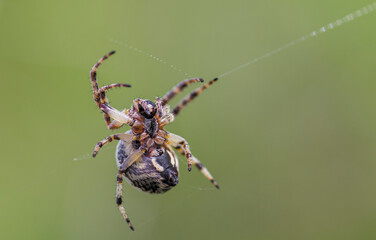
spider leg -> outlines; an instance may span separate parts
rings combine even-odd
[[[108,105],[108,100],[106,96],[106,94],[105,92],[110,89],[118,87],[130,87],[132,86],[128,84],[116,83],[115,84],[111,84],[106,86],[101,87],[99,90],[99,92],[101,104],[105,104]]]
[[[131,230],[134,231],[134,228],[129,219],[126,213],[125,209],[123,205],[122,198],[122,184],[123,180],[122,173],[120,170],[117,175],[117,180],[116,197],[116,202],[120,211],[123,216],[123,217],[128,224]]]
[[[104,120],[108,128],[108,129],[112,130],[117,129],[124,125],[126,123],[115,120],[112,120],[109,114],[105,112],[103,112],[103,114]],[[126,109],[124,109],[124,110],[119,113],[124,113],[125,115]],[[101,110],[103,111],[102,108]]]
[[[142,155],[144,154],[145,150],[142,150],[138,149],[133,151],[132,152],[122,163],[119,169],[124,172],[127,168],[131,166],[135,161],[139,160]]]
[[[111,120],[111,119],[108,114],[105,114],[104,112],[104,119],[108,128],[108,129],[112,130],[117,129],[124,125],[125,124],[116,120]],[[126,112],[126,109],[125,108],[124,110],[120,112],[124,113]]]
[[[125,123],[115,120],[116,119],[111,119],[110,115],[108,113],[104,112],[103,111],[104,120],[108,128],[108,129],[112,130],[117,129],[124,125]],[[123,109],[120,113],[126,114],[127,109],[125,109],[127,108]],[[106,99],[107,101],[107,98]]]
[[[157,96],[156,101],[155,105],[156,103],[157,112],[156,116],[159,118],[161,118],[163,115],[163,109],[162,100],[158,97]]]
[[[193,157],[191,153],[190,148],[186,140],[183,138],[177,135],[170,133],[167,134],[166,139],[168,140],[168,144],[172,145],[173,146],[181,145],[183,147],[185,155],[184,153],[184,156],[187,158],[188,162],[188,171],[191,171],[191,167],[193,159]]]
[[[219,186],[214,179],[210,173],[207,169],[196,157],[192,156],[193,158],[192,160],[194,165],[198,168],[205,177],[218,189],[220,188]],[[185,154],[184,150],[181,145],[177,145],[173,147],[176,149],[184,156],[185,156]]]
[[[98,84],[96,76],[96,72],[98,68],[104,60],[108,59],[107,58],[115,53],[115,51],[111,51],[100,59],[98,61],[92,68],[90,72],[91,84],[92,84],[94,101],[95,101],[99,108],[102,103],[101,101],[100,94],[101,92],[99,91]]]
[[[123,133],[119,133],[121,134],[117,134],[111,135],[103,140],[97,143],[94,149],[92,156],[95,157],[100,149],[101,148],[106,144],[111,142],[114,140],[121,140],[132,141],[134,138],[135,137],[131,134]]]
[[[190,102],[199,95],[206,89],[211,85],[219,79],[217,78],[214,79],[202,86],[203,87],[198,88],[185,97],[172,111],[172,113],[175,115],[173,116],[177,116],[180,111]]]
[[[192,79],[184,80],[178,84],[165,95],[162,99],[162,104],[163,106],[167,104],[168,102],[185,88],[192,83],[199,82],[203,82],[203,79],[199,78],[194,78]]]
[[[108,105],[108,100],[105,93],[107,90],[118,87],[132,87],[128,84],[115,83],[117,84],[112,84],[102,87],[99,89],[101,101],[102,104],[104,104]],[[104,113],[104,119],[108,128],[111,129],[111,130],[120,128],[124,124],[115,120],[113,122],[110,117],[107,113]],[[125,112],[127,110],[125,109],[121,112]]]
[[[169,113],[163,117],[160,121],[160,125],[158,126],[162,127],[174,121],[174,117],[175,118],[173,114]]]
[[[112,88],[119,87],[130,87],[130,85],[126,84],[111,84],[103,87],[99,89],[97,80],[96,76],[96,72],[102,62],[115,53],[115,51],[112,51],[100,59],[92,68],[90,74],[94,100],[99,108],[103,111],[102,109],[102,105],[106,105],[110,107],[108,103],[108,101],[105,92],[106,91]],[[125,122],[122,124],[118,122],[112,124],[111,120],[111,116],[107,112],[103,112],[104,114],[104,119],[108,128],[111,129],[115,129],[121,127]]]
[[[101,87],[99,90],[99,92],[104,92],[110,89],[118,87],[130,87],[132,86],[128,84],[118,83],[114,83],[116,84],[112,84],[105,86]]]
[[[108,115],[108,118],[112,118],[118,122],[113,125],[127,124],[132,126],[133,122],[132,118],[127,115],[123,112],[121,112],[118,110],[106,104],[102,104],[101,103],[100,108],[102,111],[104,113]],[[111,125],[111,122],[110,124],[108,127],[112,126]],[[105,116],[106,118],[106,115]],[[106,121],[107,123],[107,120]]]

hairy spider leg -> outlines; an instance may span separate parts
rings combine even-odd
[[[220,188],[219,186],[214,179],[210,173],[207,169],[196,157],[192,156],[192,160],[194,165],[198,168],[205,177],[218,189]],[[178,145],[174,146],[175,149],[184,156],[185,156],[185,153],[183,148],[181,145]]]
[[[101,100],[102,104],[107,104],[108,106],[108,100],[106,95],[105,92],[110,89],[118,87],[130,87],[132,86],[128,84],[116,83],[117,84],[112,84],[105,86],[104,86],[99,89],[100,95]],[[106,113],[104,113],[104,119],[108,128],[111,130],[117,129],[124,125],[124,123],[119,122],[116,120],[111,120],[111,117]],[[124,109],[122,112],[126,113],[124,112],[128,109]]]
[[[172,133],[168,133],[168,134],[166,137],[167,141],[168,139],[168,144],[172,145],[173,146],[181,145],[183,147],[185,154],[183,155],[187,158],[188,162],[188,171],[191,171],[191,167],[193,159],[188,142],[183,138],[177,135]]]
[[[110,89],[118,87],[130,87],[132,86],[128,84],[116,83],[117,84],[112,84],[102,87],[99,89],[101,101],[102,104],[107,104],[108,106],[108,100],[106,95],[105,92]],[[104,119],[108,128],[111,130],[117,129],[124,125],[124,123],[119,122],[115,120],[112,121],[110,116],[106,113],[102,113],[104,114]],[[121,112],[125,112],[127,110],[125,109]]]
[[[99,108],[102,103],[101,100],[101,93],[98,87],[98,84],[96,76],[96,72],[99,67],[103,61],[107,59],[110,56],[116,52],[114,51],[112,51],[110,52],[98,60],[98,61],[92,68],[90,72],[91,84],[92,84],[94,101],[95,101]]]
[[[122,173],[120,170],[117,175],[117,180],[116,197],[116,202],[120,211],[123,216],[123,217],[128,224],[131,230],[134,231],[134,228],[129,219],[126,213],[125,209],[123,205],[122,196],[122,184],[123,180]]]
[[[201,87],[196,89],[185,97],[172,111],[172,114],[176,117],[181,110],[190,102],[199,95],[206,89],[211,85],[219,79],[217,78],[215,78]]]
[[[102,62],[115,53],[115,51],[112,51],[100,59],[99,60],[92,68],[90,74],[93,91],[94,100],[99,108],[103,111],[101,107],[102,105],[106,105],[109,106],[108,101],[106,97],[105,91],[106,91],[112,88],[119,87],[131,87],[130,85],[126,84],[116,83],[118,84],[111,84],[103,87],[99,89],[97,80],[96,76],[96,72]],[[123,124],[119,122],[114,122],[116,123],[111,124],[111,117],[107,112],[103,112],[104,114],[104,119],[108,128],[111,129],[115,129],[121,127]]]
[[[122,133],[118,133],[120,134],[115,134],[111,135],[103,140],[97,143],[94,149],[93,153],[93,157],[95,157],[100,149],[101,148],[106,144],[111,142],[114,140],[121,140],[130,141],[134,140],[134,136],[132,134]]]
[[[99,90],[99,92],[104,92],[110,89],[118,87],[130,87],[132,86],[128,84],[118,83],[114,83],[116,84],[112,84],[105,86],[101,87]]]
[[[181,91],[192,83],[199,82],[203,82],[204,80],[200,78],[194,78],[190,79],[184,80],[178,84],[173,88],[163,97],[162,98],[162,104],[163,106],[167,104],[171,99],[181,92]]]

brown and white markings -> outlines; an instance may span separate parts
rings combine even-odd
[[[167,103],[189,85],[198,82],[203,82],[202,78],[195,78],[182,81],[164,96],[161,98],[156,98],[155,102],[138,98],[134,100],[131,108],[120,111],[110,106],[106,94],[107,90],[118,87],[131,87],[127,84],[112,84],[99,88],[97,83],[96,72],[101,63],[116,52],[112,51],[100,59],[92,68],[90,74],[93,91],[94,101],[103,113],[106,124],[109,129],[117,129],[124,125],[129,125],[132,129],[124,133],[114,134],[97,143],[93,153],[94,158],[102,146],[115,140],[119,141],[116,152],[116,158],[118,169],[117,177],[116,202],[121,213],[131,229],[134,230],[124,208],[122,200],[122,187],[123,177],[125,177],[126,181],[139,190],[150,193],[164,193],[173,187],[178,184],[179,172],[178,160],[171,147],[177,149],[182,155],[186,157],[188,164],[188,169],[190,172],[192,163],[210,180],[215,187],[219,189],[219,187],[207,169],[192,154],[188,142],[183,138],[177,135],[170,133],[163,129],[164,126],[172,122],[181,110],[189,103],[217,80],[216,78],[197,89],[188,95],[171,111]]]

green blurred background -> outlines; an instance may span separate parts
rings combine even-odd
[[[100,85],[118,82],[132,84],[132,89],[117,89],[108,93],[111,104],[117,108],[130,107],[133,99],[139,97],[152,99],[161,96],[188,74],[208,80],[285,44],[371,3],[365,0],[250,1],[104,1],[0,0],[0,48],[1,98],[0,239],[342,239],[376,239],[376,124],[375,91],[376,35],[375,31],[376,13],[372,13],[287,49],[239,71],[225,76],[185,109],[167,129],[186,138],[193,152],[209,169],[222,188],[218,191],[195,169],[188,173],[185,160],[180,158],[181,179],[178,186],[164,195],[150,195],[137,191],[125,183],[124,196],[125,207],[137,231],[131,232],[115,205],[116,167],[114,156],[115,144],[107,145],[94,160],[89,156],[96,142],[115,132],[107,130],[100,112],[93,100],[88,71],[100,57],[112,49],[118,53],[104,63],[97,74]],[[160,63],[145,54],[161,57],[169,64]],[[129,44],[143,51],[143,54],[124,45]],[[179,66],[182,72],[172,69],[169,65]],[[173,104],[191,90],[194,86],[181,95]]]

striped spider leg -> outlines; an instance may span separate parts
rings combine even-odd
[[[117,179],[116,196],[116,202],[120,211],[131,230],[134,231],[134,228],[130,221],[123,205],[122,196],[122,190],[123,176],[123,172],[119,170],[117,175]]]
[[[211,85],[219,79],[215,78],[201,87],[196,89],[185,97],[172,111],[168,116],[168,119],[164,125],[165,125],[173,121],[174,119],[183,108],[200,94]],[[187,141],[183,138],[175,134],[169,133],[168,137],[168,143],[174,146],[181,145],[184,150],[184,155],[188,161],[188,169],[190,172],[192,162],[195,162],[189,148]],[[179,83],[162,98],[162,104],[165,105],[174,97],[179,93],[185,88],[192,83],[199,82],[203,82],[204,79],[198,78],[191,79],[185,80]]]
[[[193,159],[188,142],[183,138],[177,135],[172,133],[168,133],[168,134],[166,137],[168,141],[167,144],[169,144],[173,146],[181,145],[183,147],[185,154],[184,156],[187,158],[188,162],[188,171],[191,171],[191,167]]]
[[[123,217],[132,231],[134,231],[134,228],[130,221],[123,205],[122,196],[122,191],[123,175],[126,169],[130,166],[136,161],[140,159],[140,158],[144,153],[144,151],[138,150],[134,150],[122,163],[117,175],[116,199],[116,203]]]
[[[116,203],[123,217],[131,229],[132,230],[134,231],[134,228],[129,219],[124,208],[122,198],[122,184],[123,180],[122,176],[128,167],[132,165],[135,161],[139,160],[142,155],[144,154],[144,150],[140,150],[139,149],[132,151],[132,153],[122,162],[117,175],[116,201]],[[93,157],[95,157],[100,148],[106,144],[111,142],[114,140],[123,140],[127,142],[131,142],[134,138],[133,134],[127,133],[123,133],[125,134],[116,134],[112,135],[101,141],[96,145],[93,155]]]
[[[207,83],[202,86],[203,87],[198,88],[189,94],[172,110],[172,114],[176,117],[181,110],[189,103],[199,95],[206,89],[219,79],[218,78],[214,78],[214,79]]]
[[[205,177],[218,189],[220,188],[219,186],[214,179],[210,173],[204,165],[194,156],[192,156],[192,160],[194,165],[198,168]],[[178,152],[184,156],[185,156],[185,152],[183,146],[179,144],[173,146]]]
[[[183,80],[183,81],[179,83],[166,94],[165,95],[161,100],[162,101],[162,105],[165,105],[178,94],[185,88],[189,86],[192,83],[199,82],[203,82],[204,80],[200,78],[195,78],[191,79]]]
[[[103,140],[97,143],[94,149],[93,153],[93,157],[95,157],[100,149],[101,148],[106,144],[107,144],[113,141],[114,140],[120,140],[131,141],[135,138],[134,137],[132,134],[126,133],[118,133],[120,134],[115,134],[111,135]]]
[[[103,105],[107,106],[110,108],[105,92],[110,89],[118,87],[132,87],[128,84],[124,84],[120,83],[112,84],[102,87],[99,90],[98,85],[98,84],[96,76],[96,72],[99,67],[102,63],[102,62],[115,53],[115,51],[112,51],[101,58],[92,68],[90,72],[91,84],[92,84],[94,101],[95,101],[98,107],[103,111],[104,115],[104,119],[108,128],[111,129],[115,129],[119,128],[124,124],[128,124],[127,121],[129,121],[130,120],[126,120],[126,122],[122,121],[117,120],[117,119],[110,115],[110,112],[104,108],[103,109]],[[121,112],[123,113],[127,110],[125,109]],[[111,118],[114,118],[112,122]]]

